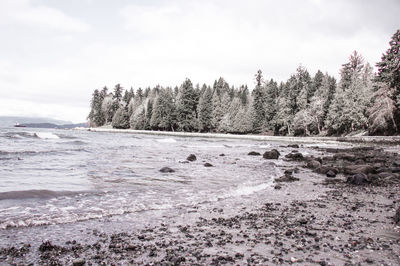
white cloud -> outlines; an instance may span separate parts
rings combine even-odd
[[[119,82],[125,88],[154,86],[158,84],[168,86],[178,85],[187,77],[195,82],[212,84],[214,80],[222,76],[231,84],[238,86],[246,82],[251,89],[254,84],[253,75],[258,69],[262,69],[265,77],[285,81],[301,63],[313,73],[320,69],[338,77],[340,68],[353,50],[357,50],[372,64],[378,61],[381,55],[387,48],[387,43],[398,26],[397,15],[400,10],[400,5],[391,0],[384,0],[380,3],[372,1],[329,1],[319,0],[297,1],[233,1],[205,1],[162,0],[133,2],[125,7],[123,1],[107,2],[108,6],[103,6],[97,1],[72,1],[69,5],[62,2],[39,0],[0,1],[0,31],[5,42],[0,43],[0,91],[3,103],[11,100],[14,112],[20,104],[29,102],[29,108],[20,105],[20,110],[43,113],[42,107],[35,108],[35,104],[49,106],[58,105],[52,109],[68,115],[69,109],[81,112],[81,121],[86,118],[92,91],[105,85],[111,88]],[[0,115],[4,114],[6,108],[0,108]],[[61,111],[63,105],[67,111]]]
[[[11,25],[18,25],[28,27],[37,27],[62,31],[73,32],[86,32],[90,30],[90,26],[86,23],[76,18],[67,15],[57,9],[44,6],[36,6],[29,0],[3,0],[0,4],[0,24]]]

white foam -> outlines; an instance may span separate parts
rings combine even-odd
[[[177,142],[175,139],[171,138],[167,138],[163,139],[158,139],[155,141],[162,143],[173,143]]]
[[[39,138],[42,139],[58,139],[60,138],[56,135],[50,132],[35,132],[34,135]]]

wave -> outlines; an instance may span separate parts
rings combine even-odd
[[[63,191],[41,190],[24,190],[22,191],[16,191],[0,192],[0,200],[20,199],[37,198],[51,198],[63,196],[68,196],[78,194],[83,192]]]
[[[163,139],[158,139],[155,141],[162,143],[176,143],[177,141],[175,139],[171,138],[167,138]]]
[[[54,134],[50,132],[36,132],[35,131],[34,136],[41,139],[59,139],[60,137],[55,134]]]

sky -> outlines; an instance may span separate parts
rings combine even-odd
[[[264,78],[285,82],[300,64],[314,74],[318,69],[338,77],[341,65],[347,62],[349,55],[355,50],[362,54],[366,61],[374,65],[388,48],[388,42],[396,30],[400,28],[400,1],[396,0],[285,0],[281,1],[259,0],[238,1],[234,0],[136,0],[0,0],[0,115],[15,115],[48,117],[81,123],[87,119],[92,91],[106,86],[112,89],[118,82],[125,88],[130,88],[180,85],[187,77],[195,84],[213,84],[214,80],[223,77],[231,85],[239,86],[245,84],[254,88],[254,75],[259,68],[263,71]]]

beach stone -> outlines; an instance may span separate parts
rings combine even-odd
[[[336,173],[334,171],[330,170],[328,170],[328,173],[327,171],[326,176],[332,178],[336,177]]]
[[[297,161],[301,161],[305,158],[304,157],[301,153],[297,152],[293,152],[288,154],[284,157],[290,159]]]
[[[218,155],[222,157],[226,155],[222,153]]]
[[[83,259],[75,259],[72,263],[73,266],[81,266],[85,265],[86,261]]]
[[[186,160],[192,162],[197,160],[197,158],[194,154],[190,154],[187,158]]]
[[[361,173],[366,174],[366,175],[370,173],[374,173],[375,171],[374,167],[373,167],[369,165],[350,165],[345,167],[344,166],[344,170],[343,168],[345,174],[350,174],[355,175],[353,174]]]
[[[396,212],[395,217],[394,215],[394,220],[396,224],[400,224],[400,207],[399,207]]]
[[[263,158],[266,159],[278,159],[280,155],[280,153],[275,149],[270,150],[272,151],[267,151],[263,154]]]
[[[366,174],[362,173],[357,173],[357,174],[350,176],[347,178],[346,182],[353,185],[362,185],[369,184],[370,182],[370,180]]]
[[[294,148],[297,148],[298,150],[299,146],[298,144],[291,144],[286,147]]]
[[[307,167],[313,169],[319,168],[321,165],[322,164],[318,161],[316,160],[312,160],[307,162]]]
[[[335,172],[333,173],[337,174],[339,173],[338,169],[335,168],[330,166],[322,166],[318,168],[314,171],[321,174],[326,174],[330,171]]]
[[[258,152],[252,151],[248,153],[248,155],[253,156],[257,156],[262,155]]]
[[[163,173],[172,173],[176,171],[168,167],[164,167],[159,170],[159,171]]]
[[[275,184],[274,189],[278,190],[282,188],[280,185],[276,185]]]
[[[205,167],[213,167],[213,165],[212,164],[207,162],[207,163],[204,164]]]
[[[275,182],[291,182],[298,181],[301,179],[292,176],[290,173],[285,173],[285,175],[281,177],[277,178],[274,179]]]

